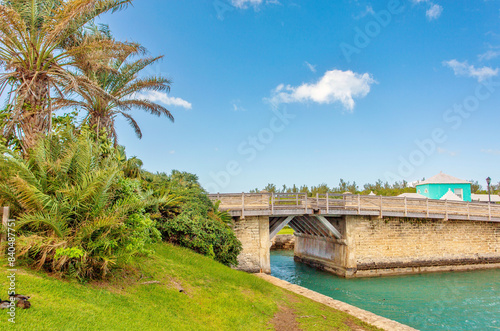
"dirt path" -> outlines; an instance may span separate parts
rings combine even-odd
[[[296,319],[296,316],[293,309],[289,308],[290,307],[282,306],[271,321],[271,323],[276,331],[300,331],[299,324]]]

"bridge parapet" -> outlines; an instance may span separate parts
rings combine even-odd
[[[211,201],[221,201],[219,209],[229,211],[232,216],[274,216],[314,214],[332,215],[336,216],[343,215],[354,215],[423,218],[467,220],[500,222],[500,205],[492,204],[424,199],[401,197],[370,196],[346,194],[321,194],[311,197],[304,193],[242,193],[238,194],[209,194]]]

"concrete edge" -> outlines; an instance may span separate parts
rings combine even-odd
[[[254,274],[272,284],[280,287],[315,301],[351,315],[367,323],[382,329],[390,331],[408,331],[412,330],[415,331],[416,329],[370,312],[351,305],[331,298],[311,290],[302,287],[263,273]]]

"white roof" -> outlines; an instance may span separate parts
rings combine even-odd
[[[404,193],[399,195],[397,196],[399,197],[416,198],[424,199],[428,198],[418,193]]]
[[[470,184],[470,182],[448,175],[442,172],[439,173],[439,174],[417,184],[417,186],[427,184]]]
[[[449,190],[444,196],[439,199],[441,200],[458,201],[463,201],[463,199],[462,199],[454,193],[453,193],[450,188]]]
[[[487,194],[471,194],[471,200],[474,201],[485,202],[489,202],[489,195]],[[494,202],[500,202],[500,196],[495,194],[492,194],[491,197],[491,201]]]
[[[375,196],[376,195],[372,190],[369,194],[369,196]]]

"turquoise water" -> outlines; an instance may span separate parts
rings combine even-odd
[[[374,313],[400,322],[420,330],[500,330],[500,270],[491,270],[467,272],[445,273],[439,273],[378,278],[351,279],[347,280],[293,261],[293,251],[271,251],[271,268],[273,276],[307,288]]]

